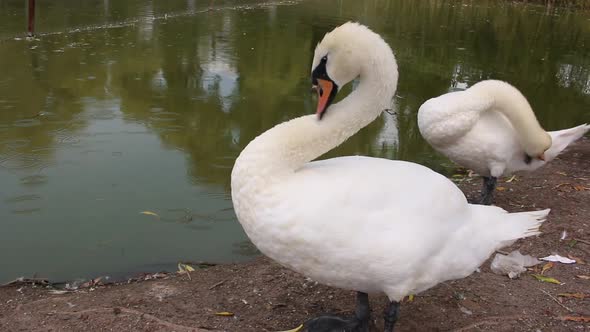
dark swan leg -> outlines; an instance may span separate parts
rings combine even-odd
[[[495,189],[496,189],[497,179],[496,177],[483,177],[483,183],[481,201],[480,199],[479,204],[484,205],[491,205],[493,202],[493,197]]]
[[[395,323],[396,323],[399,316],[399,309],[400,305],[399,302],[393,301],[391,301],[385,310],[384,315],[384,332],[393,332],[394,330]]]
[[[354,318],[346,319],[334,316],[321,316],[307,321],[304,325],[305,331],[310,332],[368,332],[370,312],[368,294],[360,292],[357,292],[357,302]]]

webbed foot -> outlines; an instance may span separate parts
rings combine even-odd
[[[344,319],[339,317],[333,316],[322,316],[315,318],[308,321],[304,324],[304,331],[311,332],[369,332],[368,326],[369,322],[368,321],[362,321],[355,317],[348,319]]]
[[[368,298],[368,294],[360,292],[357,292],[357,304],[355,312],[355,316],[349,319],[345,319],[335,316],[321,316],[307,321],[304,325],[304,331],[311,332],[369,332],[369,324],[370,310]]]

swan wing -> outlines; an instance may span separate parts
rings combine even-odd
[[[492,107],[493,103],[492,98],[474,94],[468,90],[449,93],[428,100],[420,106],[418,113],[418,123],[419,129],[423,137],[432,145],[436,147],[443,147],[454,143],[459,139],[472,130],[473,126],[477,123],[482,113]]]
[[[462,192],[447,178],[420,165],[407,162],[355,156],[318,161],[310,163],[270,190],[267,201],[258,203],[266,208],[257,215],[268,232],[273,227],[274,239],[266,239],[271,247],[282,243],[290,250],[301,250],[296,256],[300,258],[323,254],[324,263],[335,265],[345,262],[349,264],[369,256],[377,262],[410,267],[426,257],[433,255],[447,243],[449,237],[467,221],[468,205]],[[269,252],[280,252],[276,247]],[[368,249],[372,254],[366,255]]]

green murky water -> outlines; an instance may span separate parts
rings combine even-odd
[[[451,90],[462,89],[483,78],[508,79],[525,92],[546,129],[559,129],[590,120],[590,14],[484,1],[430,1],[342,0],[262,2],[258,1],[67,1],[38,1],[37,40],[21,40],[25,24],[23,0],[0,0],[0,283],[21,276],[41,276],[59,280],[100,275],[123,276],[136,271],[173,270],[177,261],[233,261],[246,259],[255,254],[234,217],[229,192],[229,177],[235,156],[253,137],[279,122],[314,111],[309,75],[313,47],[326,31],[347,20],[359,20],[380,33],[394,47],[401,71],[396,103],[397,117],[386,114],[328,156],[359,154],[418,161],[444,173],[449,162],[432,151],[420,137],[415,120],[416,110],[424,100]],[[148,210],[161,216],[140,214]]]

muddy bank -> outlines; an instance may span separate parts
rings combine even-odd
[[[157,279],[126,284],[99,286],[64,294],[53,294],[44,286],[18,285],[0,288],[0,331],[97,331],[101,330],[128,331],[279,331],[296,327],[308,318],[324,313],[352,315],[354,300],[353,292],[334,289],[318,285],[263,258],[248,263],[216,266],[196,270],[188,275],[156,275]],[[582,331],[590,329],[590,312],[590,292],[590,281],[582,277],[590,275],[590,266],[580,261],[573,265],[557,264],[543,274],[559,281],[561,285],[537,281],[532,275],[535,271],[525,272],[519,279],[513,280],[491,273],[488,260],[482,267],[481,272],[462,280],[447,282],[415,297],[414,302],[403,302],[398,331]],[[532,174],[500,180],[496,204],[510,211],[552,208],[551,215],[542,228],[542,236],[519,241],[506,251],[517,249],[526,254],[541,257],[556,253],[590,262],[590,139],[585,138],[571,147],[548,166]],[[455,175],[455,180],[471,198],[480,188],[480,179]],[[372,296],[373,316],[379,331],[382,325],[381,315],[386,299],[382,296]],[[574,297],[564,297],[563,293],[581,293]],[[229,316],[217,315],[223,312],[234,314]],[[568,236],[561,240],[564,229]],[[541,264],[536,272],[540,274]]]

